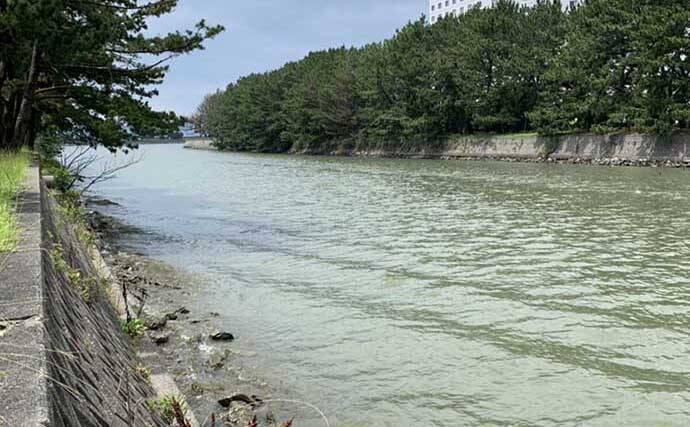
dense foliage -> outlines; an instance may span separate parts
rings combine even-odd
[[[114,148],[125,144],[135,135],[165,134],[177,129],[180,121],[173,113],[152,112],[146,100],[156,94],[155,85],[161,82],[167,71],[167,61],[176,56],[202,48],[202,42],[221,31],[222,27],[209,27],[202,21],[192,30],[153,36],[147,35],[147,26],[151,20],[171,12],[177,6],[177,0],[151,0],[147,2],[130,0],[0,0],[0,150],[27,145],[31,146],[39,132],[48,140],[69,140]]]
[[[453,134],[535,132],[550,134],[595,131],[623,131],[666,132],[690,126],[690,8],[687,0],[589,0],[575,10],[564,14],[559,2],[543,1],[533,8],[521,7],[510,1],[502,0],[492,9],[475,8],[458,17],[449,16],[430,26],[424,17],[400,29],[392,39],[358,48],[341,48],[313,53],[276,71],[247,76],[205,99],[195,119],[200,130],[226,149],[271,152],[294,150],[317,151],[360,141],[394,144],[433,144]]]
[[[547,88],[544,92],[544,100],[532,116],[538,129],[548,131],[571,130],[590,130],[601,132],[631,129],[659,133],[668,133],[674,129],[690,127],[690,2],[686,0],[589,0],[584,7],[580,8],[569,17],[566,39],[554,58],[545,76]]]

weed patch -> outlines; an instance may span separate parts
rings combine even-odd
[[[137,338],[141,337],[144,333],[146,329],[143,320],[139,319],[132,319],[126,320],[121,320],[120,324],[122,332],[128,335],[133,338]]]
[[[165,396],[159,400],[152,400],[147,402],[147,406],[149,411],[157,413],[166,423],[171,424],[176,420],[180,421],[180,416],[184,421],[185,425],[189,422],[184,418],[189,410],[187,404],[182,397],[170,395],[171,396]]]
[[[27,153],[21,152],[0,152],[0,253],[5,252],[10,252],[15,249],[18,242],[18,236],[19,232],[16,219],[16,201],[17,196],[21,190],[24,178],[29,165],[29,158]]]

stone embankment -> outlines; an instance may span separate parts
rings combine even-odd
[[[417,159],[474,160],[495,160],[521,162],[545,162],[618,166],[654,166],[677,167],[690,166],[690,133],[678,133],[670,136],[661,136],[637,134],[611,135],[586,134],[546,137],[533,134],[513,135],[479,135],[450,137],[447,141],[431,145],[413,144],[371,143],[354,141],[334,143],[324,147],[315,148],[305,147],[295,147],[291,150],[292,154],[403,158]],[[198,149],[216,149],[208,139],[188,141],[184,147]]]
[[[121,332],[113,298],[118,292],[115,285],[103,277],[93,263],[88,249],[79,237],[79,231],[63,215],[55,200],[39,182],[39,170],[32,167],[27,187],[19,205],[19,220],[22,231],[21,244],[16,252],[0,256],[0,399],[3,403],[0,424],[15,426],[80,426],[84,425],[123,426],[166,426],[159,416],[148,411],[146,402],[156,395],[146,379],[128,338]]]

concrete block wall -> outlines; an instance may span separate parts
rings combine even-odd
[[[48,339],[47,358],[49,375],[48,392],[51,426],[162,426],[166,424],[157,416],[150,413],[146,405],[147,400],[154,398],[155,392],[137,368],[139,364],[128,338],[121,332],[117,313],[111,303],[108,288],[109,284],[102,281],[90,258],[88,249],[84,247],[71,223],[61,216],[56,202],[46,189],[42,187],[42,203],[44,250],[42,260],[44,283],[45,326]],[[84,296],[83,286],[75,286],[54,261],[60,252],[69,266],[79,271],[82,278],[88,282],[88,297]]]

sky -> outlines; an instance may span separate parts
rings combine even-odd
[[[287,62],[300,59],[312,51],[341,46],[359,46],[391,37],[397,29],[418,18],[427,10],[427,0],[180,0],[176,11],[150,23],[149,30],[154,34],[190,28],[201,19],[206,19],[208,24],[221,24],[227,29],[223,34],[206,43],[206,50],[196,52],[174,59],[164,84],[159,87],[160,95],[150,102],[156,110],[174,111],[183,115],[191,114],[206,94],[211,93],[246,75],[278,68]]]

